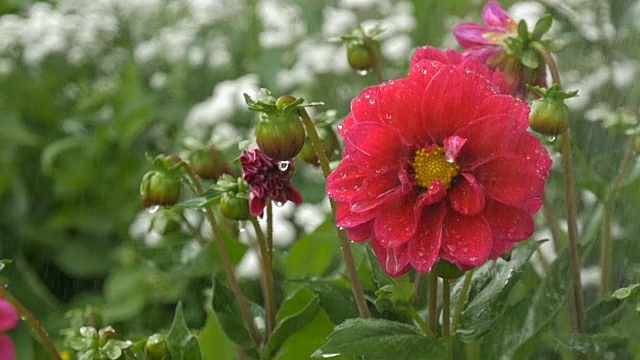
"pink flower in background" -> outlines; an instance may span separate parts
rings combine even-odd
[[[16,309],[7,301],[0,297],[0,332],[4,332],[14,328],[17,326],[20,316]],[[10,337],[3,333],[0,334],[0,359],[5,360],[11,360],[15,359],[15,347]]]
[[[303,200],[302,196],[293,185],[290,180],[293,176],[295,171],[295,161],[283,162],[272,158],[266,155],[259,149],[245,150],[240,157],[240,161],[242,165],[243,178],[250,186],[249,202],[250,208],[250,212],[252,216],[261,216],[268,200],[271,199],[277,203],[283,204],[289,200],[297,204],[301,204]]]
[[[551,159],[539,140],[527,131],[529,106],[509,95],[499,94],[490,81],[475,71],[441,62],[424,60],[414,62],[407,77],[367,88],[352,101],[350,113],[338,129],[345,143],[342,162],[327,179],[327,193],[337,201],[336,224],[346,229],[351,240],[362,241],[369,239],[383,269],[392,276],[400,276],[412,267],[422,273],[429,272],[437,259],[444,259],[465,270],[482,265],[488,258],[495,258],[530,236],[534,229],[532,217],[539,209]]]
[[[527,93],[526,84],[541,86],[546,86],[544,65],[534,69],[530,69],[524,66],[521,62],[510,50],[507,43],[509,38],[518,38],[517,23],[510,18],[498,1],[490,0],[483,9],[482,20],[483,24],[468,23],[457,25],[454,29],[454,36],[464,50],[464,56],[474,57],[483,63],[491,69],[499,68],[505,75],[510,89],[510,93],[521,98],[525,97]]]

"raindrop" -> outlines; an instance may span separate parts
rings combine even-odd
[[[388,114],[385,115],[385,116],[387,120],[391,120],[392,116],[392,115],[388,113]]]
[[[246,231],[246,221],[238,221],[238,230],[241,234],[242,233]]]
[[[358,75],[363,76],[367,75],[368,74],[368,70],[358,70],[356,71]]]
[[[279,162],[278,163],[278,167],[280,171],[286,171],[289,167],[290,161],[281,161]]]
[[[283,202],[275,201],[274,203],[277,207],[281,207],[285,205],[284,204]]]
[[[145,209],[149,214],[153,214],[157,212],[159,210],[160,206],[158,205],[153,205],[146,208]]]
[[[554,142],[557,138],[557,136],[553,135],[552,136],[548,136],[546,137],[547,141],[552,142]]]

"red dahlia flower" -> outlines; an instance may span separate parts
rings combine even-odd
[[[327,194],[337,201],[336,221],[338,226],[347,229],[351,241],[364,241],[369,239],[385,271],[392,276],[400,276],[412,266],[421,273],[428,272],[439,257],[465,270],[482,265],[489,257],[495,258],[532,234],[534,227],[532,216],[541,206],[540,199],[551,162],[548,153],[537,139],[527,131],[529,106],[509,95],[501,95],[483,76],[462,67],[427,61],[419,61],[413,65],[408,77],[365,89],[351,104],[351,112],[338,129],[345,143],[342,162],[327,180]]]
[[[15,359],[15,348],[10,337],[3,333],[6,331],[16,327],[19,320],[19,314],[13,306],[7,301],[0,297],[0,359],[12,360]]]
[[[461,47],[465,50],[464,55],[476,58],[492,69],[497,68],[502,69],[512,90],[509,92],[522,98],[527,94],[526,84],[545,86],[545,74],[544,65],[534,69],[530,69],[524,66],[516,56],[509,48],[508,39],[518,37],[517,25],[504,10],[498,1],[490,0],[484,8],[482,14],[483,24],[468,23],[457,25],[454,30],[454,35]]]
[[[294,160],[284,162],[271,158],[258,149],[244,151],[240,157],[243,171],[243,178],[250,186],[249,202],[250,208],[250,212],[252,216],[261,216],[268,200],[271,199],[277,203],[284,203],[289,200],[297,204],[301,204],[303,200],[302,196],[294,187],[290,180],[294,174],[295,166]]]

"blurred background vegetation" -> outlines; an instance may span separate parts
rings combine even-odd
[[[385,31],[380,37],[386,79],[405,75],[413,48],[424,45],[455,47],[451,28],[461,22],[479,22],[484,1],[302,0],[63,0],[52,1],[2,0],[0,8],[0,257],[15,261],[2,274],[12,290],[39,317],[54,336],[69,323],[64,313],[90,304],[101,309],[107,322],[125,333],[147,335],[168,326],[177,300],[185,302],[186,315],[191,326],[202,327],[205,317],[203,289],[210,285],[211,268],[217,269],[215,253],[194,251],[193,239],[181,232],[164,236],[157,231],[146,232],[151,216],[143,212],[138,197],[139,180],[150,167],[144,154],[179,153],[188,139],[217,144],[231,161],[240,154],[236,143],[251,138],[255,115],[245,110],[242,92],[255,95],[260,87],[267,87],[276,95],[288,93],[327,104],[318,112],[334,108],[340,118],[348,113],[350,100],[365,87],[376,82],[372,74],[358,75],[347,67],[344,44],[328,41],[363,23],[366,27],[378,23]],[[570,101],[580,196],[581,230],[598,239],[598,223],[589,234],[592,215],[606,199],[606,190],[616,173],[638,121],[640,30],[640,0],[546,0],[542,1],[502,1],[515,19],[526,18],[531,26],[539,15],[549,11],[556,21],[550,33],[566,44],[557,55],[566,89],[580,91],[580,97]],[[640,280],[638,234],[640,230],[640,180],[635,160],[612,205],[615,263],[613,289]],[[292,240],[323,222],[326,211],[321,174],[314,168],[300,164],[295,181],[309,203],[307,209],[318,221],[308,220],[292,210],[285,214]],[[23,359],[33,358],[40,351],[25,323],[12,333]],[[590,280],[588,274],[598,274],[598,248],[593,247],[584,263],[588,304],[597,296],[599,280]],[[555,166],[547,190],[558,218],[564,213],[562,175]],[[246,246],[235,244],[234,261],[242,260]],[[248,277],[244,286],[257,289],[257,281]],[[550,246],[541,254],[550,259],[555,255]],[[541,225],[537,237],[548,237],[548,231]],[[557,143],[547,142],[552,152]]]

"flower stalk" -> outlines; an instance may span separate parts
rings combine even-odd
[[[442,279],[442,290],[443,308],[442,313],[443,311],[443,324],[442,329],[443,337],[447,342],[451,342],[450,317],[450,304],[451,284],[448,279]]]
[[[211,206],[205,206],[205,214],[210,224],[214,239],[216,245],[225,270],[230,287],[235,296],[242,316],[249,333],[255,343],[260,344],[262,339],[257,330],[250,314],[248,304],[241,290],[235,274],[233,265],[230,259],[218,225],[212,210]],[[204,191],[201,181],[189,164],[182,162],[182,166],[189,177],[194,187],[197,194],[202,194]]]
[[[366,48],[368,53],[372,60],[373,66],[373,70],[379,83],[383,83],[384,79],[381,68],[381,59],[378,52],[375,47],[370,37],[365,35],[361,38]]]
[[[61,356],[55,347],[51,339],[46,331],[34,316],[19,300],[10,293],[3,284],[0,288],[0,296],[11,304],[20,314],[23,319],[27,321],[36,334],[38,339],[43,345],[51,357],[56,360],[61,360]]]
[[[428,320],[429,326],[431,330],[434,334],[437,333],[437,304],[438,282],[438,278],[433,273],[429,277],[429,295],[428,316]]]
[[[263,290],[265,299],[266,319],[265,343],[270,336],[275,325],[275,315],[276,311],[272,264],[272,253],[264,234],[258,222],[255,218],[251,218],[251,222],[254,228],[259,248],[262,268]],[[267,220],[270,216],[270,206],[267,207]]]
[[[357,271],[351,248],[351,245],[346,233],[343,229],[337,229],[340,241],[346,268],[351,285],[352,292],[361,318],[370,318],[370,313],[366,301],[362,284]],[[303,123],[315,149],[321,169],[326,180],[331,171],[328,159],[323,147],[322,142],[316,130],[312,120],[308,113],[304,108],[300,108],[299,113],[302,119]],[[336,208],[336,204],[334,200],[330,199],[331,208],[335,218]]]

